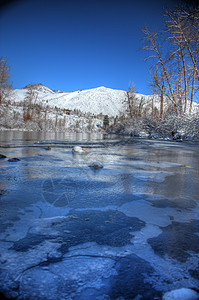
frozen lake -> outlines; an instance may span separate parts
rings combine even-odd
[[[161,299],[164,293],[173,289],[184,287],[199,289],[199,145],[195,144],[126,138],[121,139],[102,135],[62,134],[15,132],[0,132],[0,153],[7,156],[0,160],[0,291],[6,298],[31,300],[44,299],[48,300],[71,299],[79,300],[128,299]],[[71,148],[78,144],[91,152],[83,154],[73,154]],[[89,167],[94,162],[102,163],[103,168],[96,170]],[[19,161],[9,161],[10,158],[19,158]]]

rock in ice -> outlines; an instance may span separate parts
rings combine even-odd
[[[89,167],[95,170],[103,168],[103,165],[99,162],[94,162],[90,165],[89,166]]]
[[[164,300],[198,300],[199,298],[199,294],[195,291],[191,289],[187,288],[181,288],[179,289],[173,290],[164,294],[163,299]]]

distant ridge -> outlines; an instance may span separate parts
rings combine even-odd
[[[95,115],[107,115],[111,117],[121,116],[127,114],[128,104],[127,92],[123,90],[112,89],[102,86],[95,88],[82,90],[78,90],[73,92],[69,92],[53,91],[49,88],[41,84],[30,84],[22,89],[14,89],[14,97],[15,101],[24,101],[27,93],[27,88],[33,88],[38,94],[37,103],[42,103],[43,106],[47,105],[53,108],[57,107],[61,109],[78,110],[84,113],[89,113]],[[158,95],[146,95],[135,93],[136,103],[137,106],[142,106],[142,109],[146,111],[150,114],[152,110],[152,106],[158,110],[160,109],[160,103]],[[198,104],[193,103],[193,112],[197,110],[198,112]],[[168,104],[165,100],[164,109],[168,108]],[[187,105],[187,112],[189,109],[189,105]]]
[[[27,89],[31,88],[38,91],[45,93],[53,93],[53,91],[49,88],[45,86],[40,83],[36,84],[29,84],[22,89]]]

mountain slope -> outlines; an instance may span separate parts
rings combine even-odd
[[[73,92],[65,95],[61,95],[58,97],[52,98],[52,96],[46,97],[45,100],[48,100],[49,105],[55,105],[61,108],[67,108],[72,110],[77,109],[85,113],[89,112],[96,115],[101,114],[105,115],[114,116],[118,115],[120,112],[124,112],[124,102],[126,98],[126,94],[125,91],[118,90],[114,90],[109,88],[103,87],[100,87],[92,89]]]
[[[46,87],[39,84],[35,85],[30,85],[22,89],[18,89],[14,90],[12,95],[11,100],[20,101],[24,101],[27,94],[28,88],[32,87],[37,97],[37,103],[42,103],[43,106],[49,105],[47,106],[54,108],[56,107],[62,109],[77,110],[77,109],[84,113],[90,113],[96,115],[102,114],[103,115],[107,115],[111,117],[119,116],[123,114],[126,114],[128,106],[127,102],[127,93],[126,91],[107,88],[103,86],[91,89],[77,91],[68,93],[66,92],[53,91]],[[142,105],[142,109],[145,109],[150,114],[152,109],[152,105],[159,110],[160,106],[159,97],[152,95],[144,95],[136,93],[134,95],[136,99],[136,106],[138,107]],[[198,104],[193,103],[193,112],[197,110],[198,112]],[[168,108],[168,104],[165,100],[164,109]],[[187,105],[187,112],[190,106]],[[151,103],[153,98],[153,104]]]

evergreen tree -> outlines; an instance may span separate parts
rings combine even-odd
[[[108,115],[106,115],[104,116],[103,125],[104,129],[106,130],[109,125],[109,119]]]

